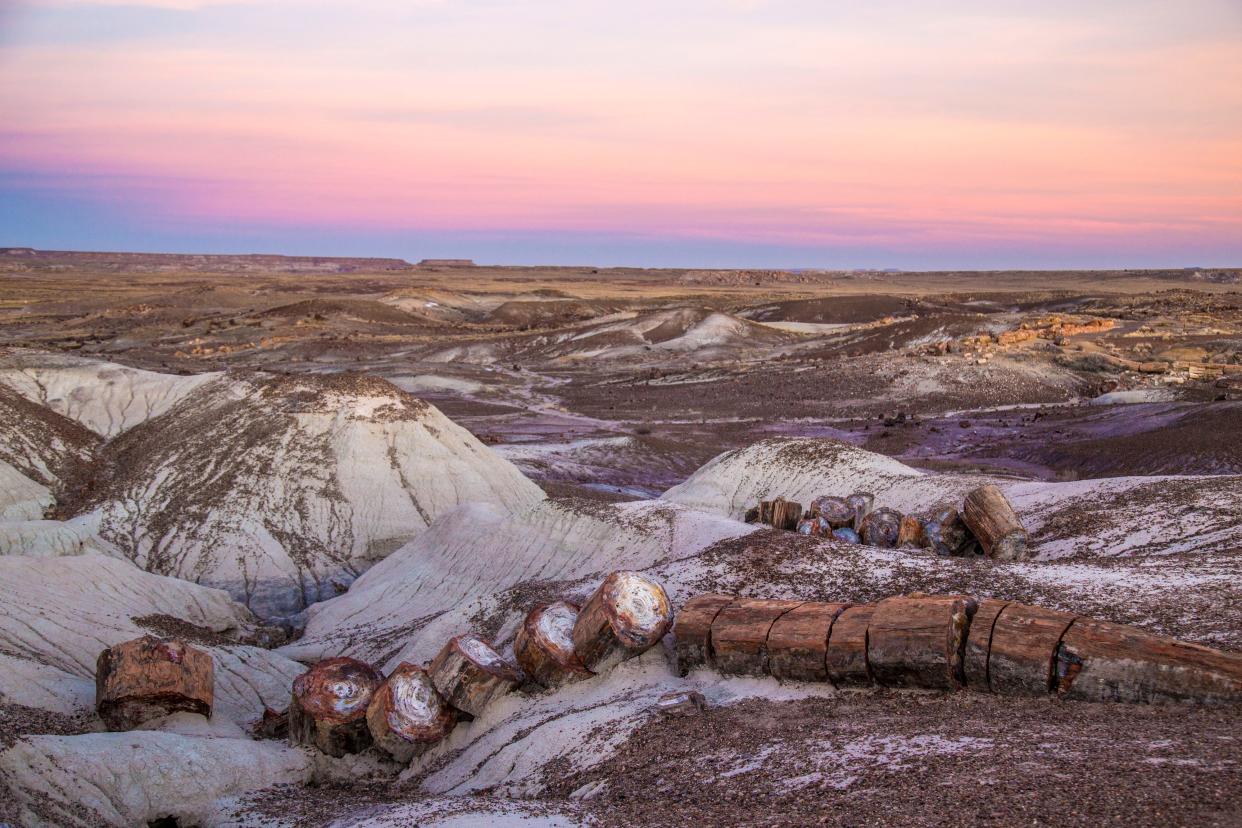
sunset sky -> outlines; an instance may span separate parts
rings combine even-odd
[[[171,0],[0,2],[0,244],[48,248],[453,257],[500,263],[899,268],[1242,265],[1242,2],[1238,0],[959,0],[790,0],[576,2],[436,0]]]

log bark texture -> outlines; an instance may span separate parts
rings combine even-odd
[[[975,606],[972,600],[959,596],[911,596],[890,598],[879,602],[869,624],[867,639],[867,661],[876,683],[890,687],[910,687],[944,690],[958,689],[963,683],[963,658],[966,635]]]
[[[902,517],[899,527],[897,542],[897,546],[901,548],[925,548],[929,545],[924,527],[925,518],[914,514],[907,514]]]
[[[770,628],[767,639],[770,674],[778,679],[801,681],[828,681],[825,659],[830,631],[835,620],[850,604],[839,603],[807,602],[781,615]]]
[[[383,681],[383,676],[369,664],[347,657],[334,657],[319,662],[294,680],[289,711],[289,739],[292,744],[312,745],[328,755],[339,757],[364,750],[372,741],[366,719],[367,709],[375,692]]]
[[[993,626],[987,672],[990,689],[993,693],[1028,696],[1045,696],[1052,690],[1053,667],[1057,649],[1063,635],[1076,617],[1071,614],[1019,603],[1009,603],[999,615]]]
[[[882,507],[871,512],[864,517],[861,523],[860,535],[864,544],[883,548],[893,548],[897,546],[902,522],[902,516],[894,510]]]
[[[772,512],[771,525],[780,530],[787,531],[796,531],[802,516],[802,505],[794,501],[788,501],[782,498],[777,498],[772,504]]]
[[[365,723],[375,745],[398,761],[408,762],[447,735],[455,725],[457,718],[454,708],[438,693],[430,675],[419,666],[404,662],[397,666],[375,691],[365,713]]]
[[[867,660],[867,631],[875,609],[875,605],[861,605],[847,608],[837,618],[832,626],[825,654],[825,665],[829,680],[834,686],[841,687],[871,685],[872,679]]]
[[[522,680],[519,672],[496,652],[489,643],[472,633],[451,638],[431,662],[428,673],[437,692],[455,709],[473,716],[479,716],[493,700],[511,691]]]
[[[96,660],[96,711],[111,731],[131,730],[146,721],[180,711],[211,715],[214,696],[214,664],[210,654],[178,640],[146,636],[104,649]]]
[[[619,571],[611,573],[583,606],[575,623],[572,634],[574,649],[583,665],[594,672],[602,672],[629,658],[644,652],[659,642],[671,625],[672,613],[668,598],[662,586],[635,572]]]
[[[719,613],[734,600],[734,596],[721,594],[703,594],[690,598],[676,616],[673,627],[675,646],[676,667],[678,675],[684,676],[696,667],[714,664],[711,635],[712,625]]]
[[[574,650],[573,639],[573,628],[579,613],[579,606],[568,602],[559,601],[537,606],[528,613],[515,638],[514,649],[516,659],[528,677],[542,686],[552,688],[592,676],[591,672],[581,662]]]
[[[768,633],[778,618],[802,604],[798,601],[738,598],[722,609],[712,624],[711,644],[717,670],[724,674],[761,676],[768,674],[769,660],[767,647]]]
[[[963,663],[965,683],[969,689],[981,692],[991,692],[988,677],[988,663],[994,625],[1001,612],[1010,602],[993,599],[983,599],[978,602],[978,606],[972,618],[966,641]]]
[[[962,520],[979,541],[986,555],[991,558],[1003,561],[1025,560],[1028,556],[1026,530],[1007,499],[997,486],[988,484],[971,491],[965,498],[962,513]]]

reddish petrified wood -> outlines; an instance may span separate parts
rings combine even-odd
[[[592,671],[602,672],[629,658],[644,652],[659,642],[672,623],[672,612],[667,595],[660,585],[636,572],[619,571],[611,573],[583,606],[575,623],[572,634],[574,649],[583,665]]]
[[[994,485],[988,484],[971,491],[965,498],[962,511],[962,520],[979,541],[985,553],[993,559],[1005,561],[1024,560],[1027,556],[1027,533],[1020,520],[999,488]]]
[[[720,611],[734,600],[734,596],[719,594],[703,594],[690,598],[676,616],[673,627],[675,643],[676,668],[679,675],[684,676],[695,667],[714,664],[714,655],[712,651],[711,632],[712,625]]]
[[[1010,602],[993,599],[983,599],[978,602],[978,606],[973,616],[967,637],[963,661],[965,683],[969,689],[989,693],[988,668],[989,655],[994,624],[1001,612]]]
[[[810,681],[827,681],[825,658],[831,627],[838,616],[850,605],[842,603],[807,602],[781,615],[770,628],[766,644],[769,660],[769,671],[774,677],[785,680]]]
[[[592,675],[575,654],[572,636],[573,628],[579,614],[579,606],[568,602],[558,601],[537,606],[528,613],[515,638],[514,651],[518,663],[529,678],[545,687],[557,687]]]
[[[925,518],[916,514],[908,514],[901,517],[896,545],[902,547],[924,548],[929,545],[924,527]]]
[[[897,546],[902,522],[901,514],[889,508],[882,507],[869,513],[863,518],[859,532],[863,542],[868,545],[884,548],[893,548]]]
[[[972,600],[958,596],[931,596],[913,595],[886,599],[878,603],[868,628],[867,641],[867,661],[875,681],[885,686],[951,690],[963,684],[962,661],[966,635],[975,606]]]
[[[436,691],[432,678],[420,667],[403,661],[375,691],[365,713],[365,723],[370,736],[378,747],[398,761],[407,762],[446,736],[455,725],[457,717],[453,707]]]
[[[711,644],[717,669],[722,673],[736,675],[765,675],[768,671],[767,637],[772,626],[779,617],[804,603],[797,601],[739,598],[724,607],[716,617],[711,629]]]
[[[454,708],[472,716],[479,716],[491,701],[511,691],[522,680],[519,672],[507,662],[484,640],[473,634],[467,634],[451,638],[433,660],[427,671],[438,693]]]
[[[867,659],[867,631],[875,609],[875,605],[861,605],[847,608],[836,619],[831,628],[825,655],[825,666],[829,680],[837,687],[869,685],[872,681]]]
[[[314,745],[326,754],[338,757],[361,751],[371,744],[371,736],[367,726],[366,713],[375,691],[383,680],[383,676],[368,664],[349,657],[334,657],[319,662],[294,680],[289,711],[289,738],[291,743]]]
[[[186,711],[211,716],[214,687],[214,665],[210,654],[177,640],[146,636],[104,649],[96,661],[96,710],[109,729],[114,731],[131,730],[146,721],[180,711]]]
[[[1012,695],[1045,696],[1051,689],[1054,659],[1061,638],[1075,618],[1072,614],[1019,603],[1009,603],[999,615],[993,627],[987,673],[992,692]]]
[[[1242,656],[1151,634],[1135,628],[1087,618],[1077,618],[1065,633],[1058,648],[1055,667],[1055,687],[1062,697],[1089,701],[1231,703],[1242,702]]]
[[[855,510],[844,498],[832,496],[822,496],[812,501],[809,510],[812,516],[824,518],[829,524],[834,529],[853,525]]]
[[[874,505],[875,498],[873,494],[865,492],[855,492],[847,497],[846,501],[853,511],[851,526],[856,532],[861,532],[862,521],[871,511]]]
[[[777,498],[771,505],[771,525],[779,530],[790,531],[795,531],[802,517],[802,508],[800,504],[794,501],[788,501],[783,498]]]

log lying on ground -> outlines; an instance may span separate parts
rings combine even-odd
[[[365,712],[365,724],[370,735],[378,747],[398,761],[408,762],[447,735],[456,724],[456,714],[453,707],[436,691],[432,678],[420,667],[403,661],[376,690]]]
[[[679,676],[684,676],[696,667],[714,664],[711,635],[712,625],[720,612],[734,600],[734,596],[721,594],[703,594],[689,599],[676,616],[673,627],[675,646],[676,669]]]
[[[862,521],[874,506],[875,496],[866,492],[855,492],[847,497],[846,501],[853,511],[852,520],[850,526],[855,532],[861,532]]]
[[[1027,558],[1027,534],[1023,525],[1000,489],[994,485],[988,484],[971,491],[965,498],[962,511],[962,520],[979,541],[985,553],[993,559],[1005,561],[1023,560]]]
[[[801,534],[816,537],[827,537],[831,536],[833,530],[829,522],[824,517],[812,517],[801,520],[797,527],[797,531]]]
[[[902,515],[897,538],[897,546],[901,548],[924,548],[928,546],[926,533],[924,528],[925,518],[915,514]]]
[[[827,681],[825,658],[830,631],[835,620],[851,604],[837,603],[807,602],[779,616],[769,630],[766,646],[769,660],[769,670],[772,676],[784,680],[809,681]]]
[[[988,677],[988,665],[992,634],[995,623],[1001,612],[1010,602],[993,599],[983,599],[978,602],[977,608],[972,618],[966,641],[963,663],[965,681],[968,688],[982,692],[991,692]]]
[[[971,616],[976,608],[973,600],[958,596],[913,596],[884,599],[878,603],[867,630],[867,661],[876,682],[889,687],[911,687],[946,690],[956,689],[964,684],[963,665],[964,646]]]
[[[359,752],[371,744],[371,736],[367,726],[366,713],[374,693],[383,681],[383,676],[369,664],[347,657],[334,657],[319,662],[294,680],[291,703],[288,710],[290,743],[313,745],[326,754],[337,757]]]
[[[214,665],[210,654],[177,640],[145,636],[104,649],[98,657],[96,668],[96,710],[109,729],[115,731],[131,730],[144,722],[176,712],[185,711],[211,716],[213,703]]]
[[[432,683],[441,696],[455,709],[478,717],[493,700],[511,691],[521,680],[521,675],[486,642],[473,633],[451,638],[432,661],[428,670]]]
[[[537,606],[528,613],[515,638],[514,649],[516,659],[527,676],[540,685],[551,688],[591,676],[591,672],[582,664],[574,650],[572,635],[574,626],[579,614],[579,607],[565,600]]]
[[[926,545],[940,556],[954,556],[963,554],[972,541],[972,537],[957,508],[949,504],[942,504],[932,508],[923,518],[923,527]]]
[[[1065,633],[1057,650],[1055,669],[1055,688],[1062,697],[1089,701],[1233,703],[1242,702],[1242,656],[1151,634],[1134,628],[1098,620],[1077,618]]]
[[[769,669],[767,642],[769,631],[779,617],[803,604],[799,601],[738,598],[719,611],[711,629],[711,645],[716,667],[722,674],[765,676]]]
[[[573,627],[572,637],[574,649],[583,665],[594,672],[602,672],[626,659],[641,653],[658,643],[671,625],[672,613],[667,595],[660,585],[635,572],[619,571],[611,573],[583,606]]]
[[[861,539],[865,544],[882,548],[893,548],[897,546],[903,517],[897,512],[884,506],[869,513],[863,518],[859,532]]]
[[[772,505],[772,512],[771,525],[777,529],[787,531],[795,531],[802,516],[802,508],[800,504],[794,501],[788,501],[782,498],[777,498]]]
[[[867,657],[867,631],[875,609],[874,604],[848,607],[837,618],[831,628],[825,655],[825,666],[828,677],[834,686],[841,687],[870,685],[872,680]]]
[[[822,496],[813,500],[810,505],[809,510],[812,516],[824,518],[833,529],[849,526],[852,527],[855,513],[854,508],[843,498],[832,496]]]
[[[1071,614],[1019,603],[1010,603],[999,614],[994,623],[991,636],[987,673],[991,692],[1013,695],[1036,696],[1046,695],[1052,688],[1053,666],[1059,642],[1076,617]]]

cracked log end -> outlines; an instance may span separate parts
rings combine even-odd
[[[967,631],[976,606],[973,600],[959,596],[935,596],[913,595],[886,599],[878,603],[867,630],[867,661],[876,682],[885,686],[948,690],[958,689],[964,682],[963,659]]]
[[[629,658],[641,653],[658,643],[668,630],[673,619],[670,604],[663,587],[636,572],[619,571],[611,573],[583,606],[574,625],[572,635],[574,650],[585,667],[595,672],[602,672]]]
[[[724,607],[716,617],[711,626],[711,646],[716,668],[723,674],[762,676],[769,672],[768,634],[777,619],[804,603],[799,601],[739,598]]]
[[[677,614],[673,627],[675,646],[676,672],[683,677],[696,667],[715,664],[711,641],[712,624],[721,610],[734,600],[734,596],[722,594],[706,594],[691,597]]]
[[[347,657],[336,657],[321,661],[294,680],[289,712],[289,739],[292,744],[313,745],[326,754],[339,757],[365,749],[372,742],[366,720],[367,708],[376,690],[383,681],[383,676],[369,664]]]
[[[831,629],[838,616],[851,605],[842,603],[808,602],[781,615],[770,628],[767,639],[770,674],[778,679],[802,681],[828,681],[825,659]]]
[[[456,724],[457,717],[453,708],[436,689],[431,676],[418,666],[403,661],[375,691],[365,712],[364,722],[375,745],[398,761],[408,762],[447,735]]]
[[[822,496],[811,501],[809,509],[812,517],[822,517],[834,529],[853,526],[855,510],[844,498],[832,496]]]
[[[900,513],[886,507],[882,507],[869,513],[862,519],[859,534],[865,544],[882,548],[893,548],[897,546],[902,524],[902,517]]]
[[[961,516],[964,523],[979,541],[986,555],[996,560],[1007,561],[1025,560],[1028,556],[1026,530],[1007,499],[997,486],[988,484],[971,491],[965,498]]]
[[[1046,695],[1052,688],[1053,666],[1057,649],[1062,637],[1075,619],[1074,615],[1031,605],[1010,603],[996,617],[992,630],[987,673],[991,692],[1013,695],[1038,696]]]
[[[104,649],[96,661],[96,710],[111,731],[131,730],[145,722],[174,712],[185,711],[211,716],[213,702],[214,664],[210,654],[178,640],[146,636]]]
[[[862,605],[846,608],[832,624],[825,654],[825,665],[829,680],[834,686],[841,687],[870,685],[872,681],[867,658],[867,632],[876,605]]]
[[[995,599],[983,599],[978,602],[978,607],[971,621],[966,643],[963,662],[965,682],[969,689],[981,692],[991,692],[988,674],[988,665],[992,634],[995,622],[1009,602]]]
[[[450,639],[432,661],[428,671],[434,687],[453,708],[473,716],[479,716],[491,701],[511,691],[521,680],[521,675],[486,642],[474,634],[466,634]]]
[[[856,492],[846,497],[846,502],[853,511],[852,520],[850,526],[855,532],[861,532],[862,520],[874,509],[875,495],[867,492]]]
[[[579,614],[579,607],[565,600],[537,606],[529,612],[517,633],[514,645],[515,656],[523,671],[535,682],[545,687],[552,688],[591,676],[592,672],[583,665],[574,650],[573,629]]]

